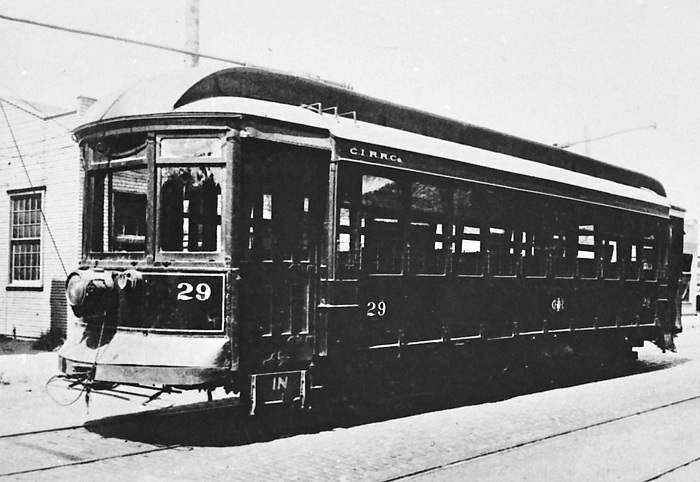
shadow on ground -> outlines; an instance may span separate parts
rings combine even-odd
[[[423,413],[509,399],[518,396],[559,388],[666,369],[685,363],[687,359],[675,358],[670,360],[650,361],[640,361],[622,368],[609,369],[583,378],[566,373],[531,376],[523,376],[523,373],[507,374],[490,379],[485,390],[481,385],[479,390],[469,389],[415,397],[390,400],[359,406],[331,406],[306,412],[300,412],[290,408],[279,408],[260,411],[254,416],[248,416],[243,407],[236,405],[234,399],[226,399],[208,403],[195,404],[97,420],[85,425],[86,429],[102,436],[158,445],[205,446],[237,446],[264,442],[297,435],[314,433],[416,415]]]

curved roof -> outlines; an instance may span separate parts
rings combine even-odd
[[[328,82],[254,67],[233,67],[216,71],[195,69],[142,81],[119,95],[95,104],[83,119],[84,124],[77,132],[95,123],[135,116],[169,115],[185,111],[195,112],[195,106],[200,105],[203,100],[229,97],[254,99],[292,106],[320,103],[325,107],[337,107],[339,112],[355,112],[357,120],[508,155],[612,181],[634,187],[648,189],[662,196],[666,194],[661,182],[646,175],[599,161],[568,151],[433,114],[370,97]]]

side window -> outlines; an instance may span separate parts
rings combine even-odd
[[[13,195],[10,196],[11,213],[10,222],[10,284],[15,285],[35,286],[41,283],[42,233],[42,192],[32,192]]]
[[[547,221],[548,241],[547,241],[551,262],[552,275],[556,278],[573,278],[576,273],[578,234],[578,224],[574,212],[573,206],[567,202],[548,200],[545,206],[543,216]]]
[[[243,215],[245,219],[245,228],[246,237],[244,249],[245,259],[259,261],[273,261],[274,246],[273,231],[273,223],[276,219],[274,215],[274,209],[277,205],[278,201],[272,181],[273,177],[273,167],[271,162],[263,159],[261,153],[253,152],[244,157],[242,191]]]
[[[657,255],[658,249],[655,234],[648,233],[643,238],[641,247],[642,253],[641,255],[642,259],[642,272],[644,280],[656,280],[658,275],[658,266]]]
[[[477,275],[482,274],[482,255],[481,228],[470,224],[458,224],[454,227],[453,261],[453,269],[456,274],[461,275]]]
[[[485,246],[488,252],[488,271],[493,276],[513,276],[517,275],[518,260],[521,253],[522,233],[515,228],[520,224],[519,199],[515,193],[507,189],[493,188],[484,188],[479,204],[485,220]]]
[[[578,232],[578,250],[577,254],[578,264],[578,275],[582,278],[586,278],[590,279],[597,278],[596,236],[595,227],[593,224],[580,224]]]
[[[483,273],[482,227],[477,218],[479,210],[476,202],[477,190],[475,186],[465,187],[461,186],[454,189],[453,200],[454,225],[452,227],[452,270],[458,275],[479,275]]]
[[[244,233],[243,257],[250,261],[310,262],[315,258],[321,243],[326,200],[327,164],[318,160],[307,150],[252,140],[244,145],[243,156],[242,207],[244,225],[240,228]]]
[[[610,235],[601,239],[603,269],[603,277],[606,279],[619,279],[620,275],[619,250],[619,241]]]
[[[360,216],[362,175],[357,170],[342,165],[338,182],[337,231],[337,243],[338,275],[343,278],[353,278],[357,276],[361,266],[361,255],[365,240],[364,234],[360,234]]]
[[[575,275],[574,250],[571,246],[571,240],[575,235],[562,229],[558,232],[552,233],[550,243],[552,272],[555,277],[564,278],[569,278]]]
[[[401,273],[403,269],[403,253],[404,249],[402,201],[402,192],[399,183],[395,180],[384,177],[365,174],[362,178],[360,223],[361,231],[362,268],[371,273],[379,273],[394,274]]]
[[[427,274],[444,274],[446,265],[446,255],[450,230],[447,223],[447,213],[449,209],[448,198],[446,190],[437,186],[413,181],[411,185],[410,208],[410,220],[408,232],[408,242],[410,257],[410,267],[413,272]]]
[[[521,234],[522,245],[521,243],[522,270],[524,275],[534,277],[542,277],[547,275],[548,257],[548,239],[544,233],[532,231],[528,232],[524,231]]]
[[[517,261],[520,242],[519,233],[501,225],[498,225],[489,227],[490,271],[492,275],[499,276],[514,276],[516,272]]]
[[[622,255],[624,256],[625,276],[625,280],[638,280],[640,276],[641,268],[639,260],[639,241],[635,239],[630,239],[622,247]]]

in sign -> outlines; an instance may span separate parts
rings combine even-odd
[[[285,390],[287,389],[289,380],[287,376],[283,377],[281,376],[277,376],[272,379],[272,390],[274,391],[281,390]]]

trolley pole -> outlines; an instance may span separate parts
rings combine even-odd
[[[630,132],[646,129],[656,129],[657,127],[656,121],[649,125],[639,127],[631,128],[613,132],[602,136],[591,139],[589,137],[587,127],[584,127],[584,139],[573,142],[559,143],[552,144],[554,147],[558,147],[562,149],[567,149],[575,145],[583,143],[586,145],[586,155],[590,155],[589,144],[593,142],[614,136]]]

